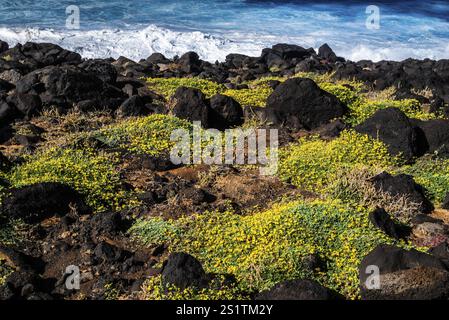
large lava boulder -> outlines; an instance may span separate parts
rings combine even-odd
[[[438,152],[441,155],[449,156],[449,120],[442,119],[438,119],[426,121],[423,121],[412,119],[412,123],[420,129],[424,135],[427,148],[427,152],[432,153]]]
[[[206,128],[209,127],[209,106],[207,101],[204,95],[200,90],[192,88],[184,87],[179,87],[175,93],[172,97],[170,101],[170,107],[173,114],[175,116],[182,119],[185,119],[192,122],[195,121],[200,121],[202,126]]]
[[[209,281],[208,277],[199,261],[190,255],[185,253],[175,253],[170,255],[163,268],[162,273],[162,280],[164,285],[173,285],[181,289],[185,289],[190,287],[201,288],[205,288]]]
[[[118,73],[115,67],[109,62],[105,60],[99,59],[94,59],[90,60],[87,60],[82,63],[78,65],[78,67],[87,71],[88,72],[92,73],[100,79],[106,83],[111,84],[115,84],[117,79]]]
[[[181,56],[177,62],[182,72],[189,74],[199,73],[201,70],[201,61],[197,53],[193,52],[188,52]]]
[[[243,124],[244,120],[244,116],[243,109],[239,103],[230,97],[219,94],[217,94],[210,99],[211,114],[210,119],[210,126],[217,129],[223,130],[231,127],[235,127]]]
[[[10,104],[15,106],[17,110],[21,113],[21,115],[27,118],[31,118],[31,117],[36,115],[40,112],[42,107],[42,103],[40,97],[35,94],[30,94],[16,93],[10,96],[6,99]]]
[[[151,97],[143,97],[135,95],[129,98],[122,103],[116,111],[116,115],[124,117],[129,116],[136,116],[147,115],[151,113],[150,107],[151,107]]]
[[[327,43],[325,43],[319,48],[318,55],[319,56],[325,59],[329,62],[336,62],[338,61],[338,57],[337,56]]]
[[[270,49],[263,49],[261,58],[266,61],[267,65],[271,66],[273,61],[278,59],[283,60],[290,60],[294,59],[301,60],[310,56],[314,53],[312,50],[301,47],[297,45],[285,44],[276,44]]]
[[[276,284],[274,287],[267,291],[261,292],[256,296],[256,300],[332,300],[341,298],[339,295],[329,289],[324,287],[315,281],[305,279],[303,280],[291,280]]]
[[[347,107],[333,95],[319,88],[315,82],[310,79],[302,78],[292,78],[279,85],[267,100],[267,112],[272,114],[270,120],[276,125],[282,125],[294,130],[301,129],[311,130],[329,122],[333,119],[341,117],[346,113]]]
[[[400,110],[396,108],[386,108],[388,109],[379,110],[371,117],[361,124],[354,128],[357,132],[371,136],[372,138],[381,140],[387,145],[389,152],[393,155],[401,155],[405,160],[410,161],[414,158],[422,155],[426,152],[425,139],[418,128],[414,126],[405,114]]]
[[[21,219],[28,223],[34,223],[42,221],[55,215],[62,216],[69,214],[74,207],[80,214],[86,213],[90,210],[85,203],[83,198],[79,193],[69,186],[59,183],[39,183],[20,188],[10,190],[8,195],[4,200],[1,207],[2,212],[6,217]]]
[[[16,87],[12,84],[2,79],[0,79],[0,93],[6,93],[15,88]]]
[[[107,104],[107,99],[119,98],[124,97],[124,93],[120,90],[108,85],[92,73],[73,66],[65,66],[57,67],[51,66],[29,73],[16,83],[16,91],[21,94],[30,94],[39,96],[44,106],[57,105],[63,107],[70,107],[75,103],[88,100],[102,102],[100,103]],[[100,107],[109,107],[109,105],[97,105]]]
[[[359,276],[361,287],[361,294],[363,299],[374,300],[383,300],[402,299],[409,300],[414,299],[418,300],[447,299],[449,292],[449,274],[444,263],[439,259],[433,256],[414,250],[409,251],[389,245],[381,245],[376,248],[363,259],[359,268]],[[379,277],[376,286],[371,286],[373,284],[373,267],[377,267],[379,271]]]
[[[28,42],[23,45],[19,44],[3,53],[3,55],[7,55],[10,61],[22,65],[22,69],[28,72],[41,68],[66,64],[79,64],[82,60],[81,56],[77,53],[66,50],[57,45],[46,43],[38,43]]]
[[[411,201],[415,203],[419,204],[419,210],[423,213],[428,213],[433,212],[434,208],[431,202],[426,197],[424,188],[415,182],[412,176],[404,174],[394,176],[386,172],[384,172],[372,178],[371,181],[377,189],[388,193],[393,196],[403,196],[407,198]]]
[[[0,53],[2,53],[8,50],[9,48],[9,46],[7,42],[0,40]]]
[[[5,99],[0,98],[0,128],[3,128],[9,124],[11,124],[13,121],[21,116],[21,114],[18,110],[15,105],[9,102]]]

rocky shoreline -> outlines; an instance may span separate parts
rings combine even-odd
[[[83,134],[138,117],[154,115],[171,115],[188,122],[201,121],[203,127],[224,130],[256,121],[262,127],[271,127],[280,129],[281,147],[287,147],[299,138],[318,135],[325,141],[335,141],[346,129],[382,142],[391,158],[400,157],[405,168],[431,156],[447,159],[449,151],[449,60],[370,61],[351,62],[336,56],[329,46],[323,45],[318,52],[295,45],[279,44],[264,50],[259,58],[233,54],[226,57],[226,61],[213,64],[203,61],[193,51],[171,60],[158,53],[136,63],[126,58],[85,60],[80,55],[51,44],[28,43],[11,48],[0,40],[0,171],[1,201],[0,230],[18,229],[24,238],[16,243],[9,231],[0,237],[0,279],[5,275],[0,291],[0,299],[142,299],[148,297],[142,289],[146,280],[160,276],[164,285],[173,285],[182,290],[190,288],[209,290],[214,286],[233,287],[239,281],[234,274],[207,273],[198,258],[186,253],[172,252],[167,239],[146,245],[138,244],[128,231],[140,218],[157,217],[174,220],[197,213],[232,210],[243,216],[254,211],[268,209],[280,199],[319,199],[318,193],[298,187],[292,179],[258,177],[253,171],[230,167],[175,167],[164,154],[134,153],[98,134],[89,136]],[[369,213],[370,228],[378,229],[388,238],[413,244],[408,246],[379,244],[359,264],[360,297],[364,299],[447,299],[449,294],[449,189],[437,191],[448,193],[443,202],[430,199],[428,191],[409,174],[391,174],[384,171],[368,180],[373,188],[394,198],[403,197],[415,205],[407,223],[380,207]],[[116,194],[122,191],[138,193],[138,205],[118,210],[105,201],[106,210],[95,210],[87,192],[75,180],[73,184],[35,179],[33,183],[13,183],[19,174],[16,168],[25,165],[53,139],[58,142],[67,136],[76,150],[90,150],[120,154],[113,168],[119,171]],[[414,118],[398,107],[380,108],[362,120],[352,123],[345,118],[353,111],[349,105],[357,98],[331,93],[311,79],[296,74],[329,75],[329,81],[350,81],[363,84],[360,94],[375,95],[393,88],[392,101],[413,100],[422,119]],[[348,298],[312,279],[302,278],[282,281],[266,290],[239,290],[239,297],[255,299],[310,299],[323,300]],[[169,79],[206,80],[219,87],[218,94],[208,95],[207,91],[179,85],[170,97],[148,85],[148,79]],[[264,107],[235,99],[225,92],[236,94],[251,89],[249,83],[265,78],[264,88],[268,93]],[[65,268],[71,264],[81,268],[81,290],[67,290]],[[367,289],[367,268],[374,265],[380,269],[381,289]],[[327,270],[318,255],[310,254],[306,270]],[[338,87],[345,94],[357,91],[349,82]],[[65,173],[66,164],[49,169]],[[430,248],[428,253],[415,249],[422,247],[418,243]],[[25,227],[11,227],[18,219]],[[55,144],[63,150],[67,145]],[[126,122],[119,133],[126,131]]]

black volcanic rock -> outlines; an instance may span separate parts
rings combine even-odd
[[[145,104],[143,99],[139,96],[132,96],[123,102],[120,107],[116,110],[116,114],[120,116],[137,116],[142,115],[144,114],[144,110]]]
[[[386,245],[380,245],[367,255],[362,261],[359,267],[359,275],[362,299],[373,300],[424,300],[447,299],[449,291],[449,274],[444,263],[439,259],[434,256],[423,253],[413,249],[409,251],[397,247]],[[378,286],[370,288],[373,278],[372,267],[376,267],[379,271]]]
[[[66,50],[57,45],[46,43],[38,43],[28,42],[23,45],[19,44],[3,53],[3,55],[9,57],[8,62],[17,64],[15,68],[8,68],[11,69],[19,69],[28,72],[49,66],[56,66],[66,64],[70,64],[75,65],[80,63],[82,59],[79,54]],[[0,65],[0,70],[2,69]]]
[[[12,84],[7,81],[0,79],[0,93],[6,93],[15,88],[15,85]]]
[[[3,201],[1,208],[2,213],[7,217],[19,219],[19,218],[28,223],[34,223],[42,221],[55,215],[63,216],[71,212],[72,207],[78,208],[78,213],[85,213],[89,210],[85,203],[83,198],[79,193],[69,186],[59,183],[40,183],[21,188],[9,190],[9,194]]]
[[[407,197],[411,201],[421,205],[419,208],[422,213],[428,213],[432,212],[434,208],[431,202],[427,198],[424,191],[423,187],[419,185],[414,181],[413,177],[408,175],[402,174],[394,176],[386,172],[384,172],[372,178],[371,181],[377,189],[381,190],[388,193],[393,196],[403,196]]]
[[[412,123],[418,127],[421,130],[425,137],[425,144],[428,153],[433,153],[438,152],[439,155],[449,156],[449,120],[441,119],[437,119],[433,120],[423,121],[412,119]]]
[[[171,62],[170,60],[166,58],[163,54],[159,53],[153,53],[145,60],[147,63],[156,64],[166,64]]]
[[[210,119],[210,127],[218,129],[223,130],[228,128],[237,126],[242,125],[244,121],[243,118],[244,117],[243,110],[239,103],[232,98],[224,95],[217,94],[210,99],[211,114]]]
[[[192,88],[184,87],[179,87],[171,98],[170,103],[171,109],[174,116],[193,122],[194,121],[200,121],[202,126],[206,128],[209,127],[209,106],[204,95],[200,90]]]
[[[336,62],[338,59],[337,55],[334,52],[329,46],[328,44],[324,44],[319,48],[318,55],[319,56],[325,59],[329,62]]]
[[[9,48],[9,46],[7,42],[0,40],[0,54],[8,50]]]
[[[183,55],[180,58],[176,63],[180,66],[180,70],[188,74],[192,74],[199,73],[201,70],[201,61],[199,58],[198,54],[194,52],[188,52]]]
[[[272,52],[280,57],[280,58],[285,59],[291,59],[295,58],[302,59],[311,55],[312,52],[308,49],[306,49],[297,45],[283,44],[277,44],[272,47]]]
[[[21,115],[20,113],[15,106],[4,99],[0,99],[0,128],[2,128],[11,123],[16,119],[20,117]]]
[[[282,125],[294,130],[301,129],[311,130],[329,122],[336,118],[342,117],[347,111],[347,107],[342,103],[333,95],[319,88],[313,80],[304,78],[292,78],[279,85],[267,100],[267,112],[272,114],[270,119],[276,125]]]
[[[262,61],[266,64],[268,68],[276,68],[280,70],[285,70],[294,67],[296,63],[315,54],[314,49],[306,49],[302,47],[296,45],[284,44],[275,44],[271,49],[267,48],[263,50],[260,59]]]
[[[41,110],[42,104],[41,100],[39,96],[35,94],[29,94],[17,93],[8,97],[7,101],[11,104],[15,105],[17,109],[24,117],[28,119],[33,116],[37,115]]]
[[[363,283],[367,277],[365,273],[366,268],[370,265],[375,265],[379,267],[381,274],[414,268],[418,266],[435,268],[438,269],[446,270],[445,265],[439,259],[425,253],[413,249],[409,251],[398,247],[387,245],[379,245],[363,259],[359,268],[361,272],[361,279]]]
[[[324,287],[315,281],[311,280],[304,279],[300,280],[291,280],[282,282],[277,284],[272,288],[270,290],[259,293],[255,299],[260,300],[274,301],[279,300],[295,300],[299,301],[304,300],[312,300],[319,301],[341,299],[340,296],[329,289]]]
[[[388,61],[380,61],[375,63],[370,61],[350,62],[340,63],[335,66],[334,78],[339,79],[356,79],[364,82],[370,85],[376,90],[383,90],[390,87],[398,88],[398,92],[401,97],[410,97],[422,90],[426,91],[431,90],[434,98],[440,98],[449,104],[449,60],[442,60],[436,61],[428,59],[422,60],[408,59],[400,62]],[[426,97],[418,97],[419,100]]]
[[[117,71],[113,65],[109,62],[101,59],[91,59],[93,60],[88,60],[78,65],[78,67],[87,71],[88,72],[93,74],[104,82],[110,84],[115,84],[118,75]]]
[[[248,65],[254,58],[252,58],[248,56],[240,54],[229,54],[228,56],[227,54],[225,61],[225,65],[230,69],[240,69]]]
[[[423,142],[425,138],[421,131],[417,129],[403,112],[396,108],[386,108],[388,109],[379,110],[371,117],[361,124],[355,127],[356,131],[363,134],[366,134],[375,139],[379,139],[387,145],[389,152],[393,155],[401,155],[405,160],[410,161],[417,157],[422,156],[426,151],[426,147]]]
[[[200,262],[189,254],[183,253],[175,253],[170,255],[168,259],[165,263],[162,272],[162,280],[164,285],[173,285],[181,289],[185,289],[190,287],[203,288],[207,286],[208,282],[208,278]]]
[[[58,105],[60,107],[70,107],[76,103],[88,100],[92,100],[101,103],[98,107],[110,107],[107,102],[108,99],[121,98],[125,97],[124,93],[119,89],[108,85],[95,75],[84,70],[73,66],[65,66],[57,67],[52,66],[41,69],[39,69],[28,74],[17,82],[16,89],[19,94],[30,94],[39,96],[44,106]]]
[[[369,214],[369,218],[372,224],[384,232],[389,236],[396,239],[404,238],[407,234],[409,230],[402,226],[395,223],[388,213],[382,208],[378,208]]]

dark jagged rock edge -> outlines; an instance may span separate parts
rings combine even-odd
[[[279,44],[263,50],[260,57],[251,57],[239,54],[229,54],[224,62],[209,63],[201,60],[194,51],[169,60],[158,52],[138,62],[122,57],[115,59],[84,59],[78,54],[51,44],[28,43],[10,48],[7,43],[0,41],[0,143],[8,140],[15,134],[11,126],[16,120],[29,119],[48,107],[56,106],[62,113],[76,106],[84,111],[106,108],[118,116],[134,116],[169,112],[154,101],[164,99],[147,88],[142,77],[196,77],[213,80],[235,89],[243,88],[242,82],[268,76],[289,76],[299,72],[332,73],[335,79],[353,79],[362,81],[374,90],[396,87],[396,98],[413,98],[430,107],[429,111],[449,115],[449,60],[434,61],[409,59],[401,62],[383,61],[375,63],[370,61],[351,62],[337,56],[327,44],[323,45],[318,52],[295,45]],[[90,299],[107,299],[106,284],[112,284],[130,296],[139,290],[144,278],[161,273],[163,281],[183,288],[189,286],[206,287],[213,276],[206,274],[195,258],[182,253],[171,255],[162,270],[154,268],[156,262],[153,258],[165,250],[161,246],[154,250],[124,249],[132,246],[124,234],[132,222],[126,213],[105,213],[92,216],[74,215],[71,205],[76,204],[79,213],[88,213],[89,209],[76,191],[64,185],[56,184],[41,184],[13,190],[2,206],[1,225],[7,221],[6,217],[20,217],[34,225],[32,235],[47,245],[42,247],[33,241],[20,250],[1,246],[0,253],[17,271],[10,275],[0,291],[0,299],[51,299],[68,298],[74,293],[67,290],[64,285],[68,275],[63,273],[59,278],[44,276],[55,272],[49,269],[66,266],[76,261],[92,267],[93,272],[81,275]],[[360,265],[362,295],[365,299],[400,298],[442,299],[448,297],[448,256],[443,244],[434,249],[431,256],[390,247],[377,247]],[[313,81],[306,79],[293,79],[281,84],[273,80],[270,84],[275,90],[264,108],[252,111],[275,126],[292,131],[317,129],[325,136],[334,137],[347,126],[340,121],[328,122],[345,114],[347,108],[334,97],[319,89]],[[377,137],[379,132],[386,133],[378,137],[388,145],[392,154],[403,154],[410,162],[426,153],[447,151],[449,143],[448,120],[420,121],[408,118],[396,108],[379,111],[355,130]],[[218,95],[208,100],[198,90],[180,87],[174,96],[172,114],[190,120],[201,120],[204,126],[222,129],[242,124],[248,112],[231,98]],[[260,293],[255,299],[335,299],[336,294],[312,281],[301,279],[278,284],[270,291]],[[427,213],[432,206],[425,197],[423,190],[407,177],[379,177],[379,188],[391,189],[393,193],[413,197],[421,202],[423,213]],[[392,221],[387,212],[380,209],[371,215],[371,223],[393,237],[402,238],[404,231]],[[367,265],[379,265],[390,286],[383,291],[366,290],[366,269]],[[407,290],[395,291],[396,280],[406,276],[420,283],[422,274],[428,275],[426,288],[415,288],[412,283],[405,284]],[[57,213],[61,218],[57,224],[44,228],[39,223]],[[6,170],[11,166],[11,162],[0,153],[1,169]],[[36,143],[29,137],[15,136],[27,146]],[[433,94],[432,100],[416,93],[430,89]],[[72,260],[59,261],[61,251]],[[61,240],[64,234],[76,235],[72,238]],[[448,207],[449,195],[444,207]]]

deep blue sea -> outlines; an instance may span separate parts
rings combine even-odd
[[[0,38],[12,44],[28,41],[51,42],[76,51],[87,57],[117,57],[122,55],[138,60],[156,51],[171,56],[192,50],[198,52],[202,58],[212,61],[221,60],[229,53],[242,53],[250,55],[259,55],[262,48],[282,42],[317,48],[326,41],[340,56],[353,60],[369,59],[376,60],[400,60],[408,58],[449,58],[449,1],[434,0],[430,1],[411,0],[407,1],[335,1],[318,0],[314,1],[208,0],[15,0],[0,0]],[[65,8],[75,4],[79,9],[79,29],[71,29],[74,25],[65,23],[69,16]],[[366,21],[371,21],[373,11],[367,10],[367,5],[376,5],[379,9],[379,29],[367,28]]]

